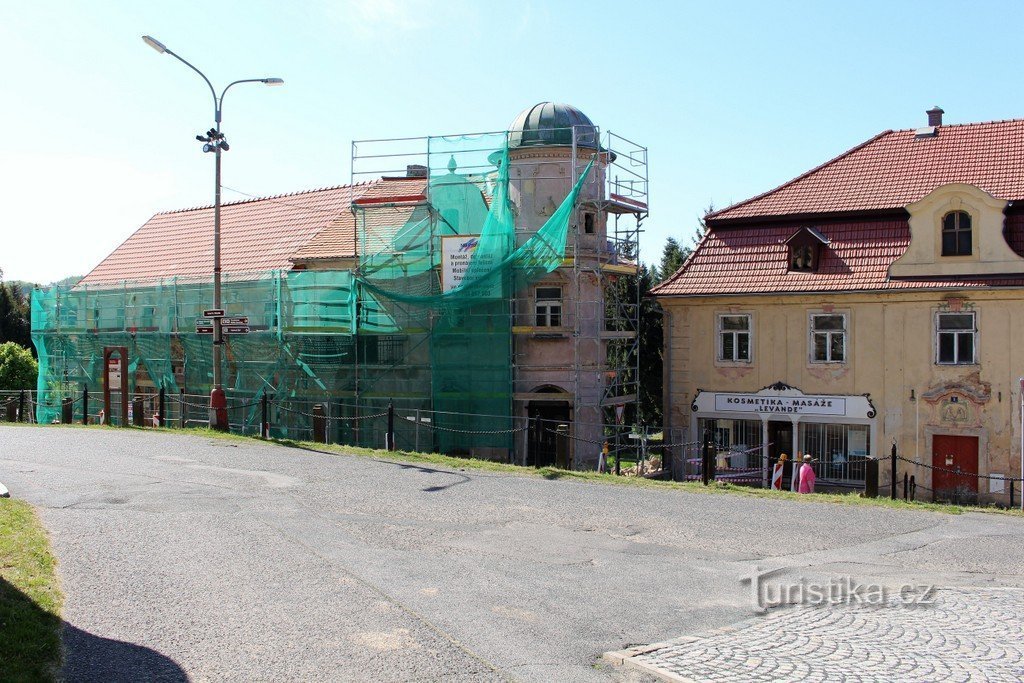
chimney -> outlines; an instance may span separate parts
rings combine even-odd
[[[942,125],[942,117],[944,113],[944,110],[937,106],[935,106],[926,112],[928,116],[928,126],[936,127]]]
[[[414,178],[424,178],[428,177],[428,170],[427,166],[418,164],[407,164],[407,177]]]

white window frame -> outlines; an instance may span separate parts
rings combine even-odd
[[[561,327],[564,322],[563,299],[563,290],[561,285],[549,285],[545,284],[536,286],[534,293],[535,297],[534,318],[535,327]],[[547,289],[558,289],[559,295],[557,299],[550,298],[540,299],[540,291]],[[553,325],[552,318],[557,315],[558,323]]]
[[[979,354],[979,329],[977,311],[937,311],[935,315],[935,333],[934,338],[935,364],[947,366],[968,365],[976,365]],[[943,316],[971,316],[973,323],[972,328],[968,330],[955,328],[943,329],[941,323]],[[942,335],[954,335],[953,352],[955,359],[951,362],[941,360],[941,341]],[[972,358],[968,361],[962,361],[959,357],[959,336],[969,334],[972,338]]]
[[[848,362],[849,332],[849,315],[845,312],[835,312],[816,311],[808,314],[808,357],[810,362],[814,364],[843,364]],[[820,317],[840,317],[842,321],[842,330],[817,330],[815,326],[815,320]],[[826,358],[820,359],[816,357],[816,350],[815,337],[820,334],[825,335],[825,344]],[[832,359],[832,345],[833,337],[839,335],[842,339],[842,359]]]
[[[749,313],[728,313],[716,313],[716,332],[715,336],[716,352],[716,361],[724,363],[731,363],[750,364],[753,360],[753,352],[754,332],[753,315]],[[724,318],[742,317],[747,319],[747,330],[724,330],[723,325]],[[747,358],[738,358],[739,338],[742,333],[747,335]],[[724,338],[727,334],[732,336],[733,358],[726,358],[724,352]]]

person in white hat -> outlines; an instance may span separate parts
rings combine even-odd
[[[803,457],[803,464],[800,469],[799,474],[799,483],[798,492],[802,494],[810,493],[814,492],[815,481],[816,477],[812,465],[812,456],[806,453]]]

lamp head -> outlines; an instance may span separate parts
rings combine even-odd
[[[142,38],[144,42],[159,53],[163,54],[163,53],[167,52],[167,48],[159,41],[152,37],[148,35],[144,35]]]
[[[284,84],[283,79],[279,78],[275,78],[268,78],[260,79],[262,83],[269,86],[280,86]]]

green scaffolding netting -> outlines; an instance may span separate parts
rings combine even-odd
[[[310,270],[228,275],[222,285],[222,306],[229,314],[249,317],[249,335],[226,335],[222,372],[229,398],[242,407],[232,412],[231,421],[244,427],[259,424],[258,398],[264,394],[275,398],[271,422],[281,434],[309,428],[302,402],[331,403],[331,414],[342,419],[377,413],[390,402],[408,411],[432,411],[428,430],[399,419],[398,446],[453,452],[479,452],[512,448],[511,333],[514,295],[563,263],[568,229],[579,192],[590,171],[589,165],[541,229],[517,239],[514,209],[509,200],[509,156],[506,134],[429,138],[424,200],[354,202],[359,263],[353,270]],[[102,393],[104,347],[123,346],[129,350],[129,393],[208,394],[212,379],[212,338],[196,333],[196,321],[213,300],[211,281],[168,277],[161,281],[37,289],[32,296],[32,331],[40,362],[37,420],[50,423],[59,417],[61,399],[77,396],[83,388]],[[382,423],[340,419],[332,422],[338,440],[366,445],[382,444]]]

